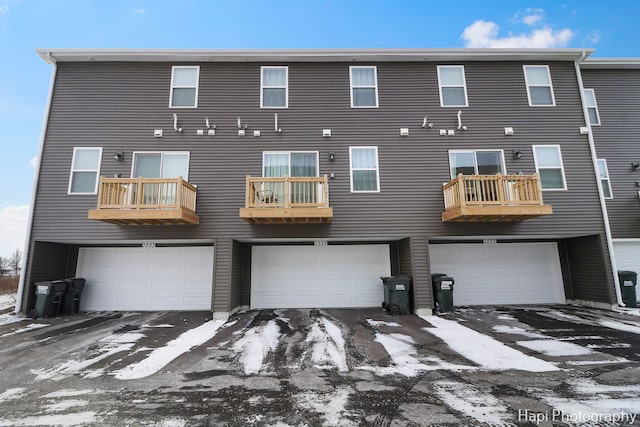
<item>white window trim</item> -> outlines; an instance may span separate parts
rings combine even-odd
[[[606,159],[597,159],[598,165],[598,178],[600,181],[603,188],[603,195],[604,199],[614,199],[613,195],[611,183],[611,179],[610,175],[608,171],[608,167]],[[606,197],[604,194],[604,186],[603,179],[606,179],[609,192],[610,196]],[[600,162],[602,162],[604,166],[604,170],[606,174],[606,178],[601,178],[600,175]]]
[[[466,77],[464,67],[463,65],[441,65],[437,66],[438,83],[439,87],[440,103],[441,107],[468,107],[468,99],[466,83]],[[455,85],[443,85],[441,81],[441,75],[440,70],[447,68],[458,68],[462,70],[463,86]],[[443,94],[442,88],[449,88],[447,87],[456,88],[462,87],[464,94],[464,104],[454,105],[444,105]]]
[[[271,109],[283,109],[288,108],[288,66],[261,66],[260,71],[260,108]],[[285,88],[285,106],[265,106],[263,96],[265,88],[269,88],[280,89]],[[263,81],[264,77],[263,70],[266,69],[285,69],[285,86],[265,86]]]
[[[568,190],[564,167],[562,154],[561,150],[560,145],[556,144],[549,144],[547,145],[532,145],[532,149],[533,151],[535,168],[537,173],[539,174],[539,169],[536,150],[537,147],[542,147],[544,148],[553,147],[557,148],[559,156],[560,162],[560,167],[541,167],[544,169],[560,169],[561,171],[563,182],[564,187],[562,188],[547,189],[541,188],[542,191],[564,191]]]
[[[182,178],[188,182],[188,176],[190,172],[190,151],[134,151],[132,157],[130,177],[133,178],[139,178],[134,176],[134,172],[136,163],[136,155],[141,154],[161,154],[161,160],[160,169],[162,170],[164,159],[164,155],[168,154],[171,155],[180,155],[187,154],[187,176]]]
[[[265,165],[265,159],[266,155],[276,155],[287,154],[289,159],[289,173],[291,172],[290,167],[291,169],[291,154],[293,153],[298,154],[296,153],[305,154],[315,154],[316,158],[316,177],[319,177],[319,151],[292,150],[290,151],[264,151],[262,155],[262,177],[264,177]]]
[[[379,108],[378,89],[377,66],[349,66],[350,92],[350,96],[351,108]],[[354,105],[354,96],[353,96],[355,88],[373,88],[375,95],[375,105],[367,106],[358,106]],[[357,68],[364,69],[373,69],[374,75],[374,86],[366,85],[354,86],[353,81],[352,74],[352,70]]]
[[[93,195],[97,194],[98,190],[103,149],[102,147],[74,147],[71,167],[68,186],[68,195]],[[96,172],[96,180],[95,187],[93,192],[72,192],[72,181],[74,172]],[[97,169],[74,169],[76,158],[76,152],[82,150],[99,150],[99,160]]]
[[[504,154],[504,149],[478,149],[476,150],[472,149],[453,149],[448,151],[448,157],[450,176],[451,174],[451,153],[474,153],[474,170],[477,174],[478,169],[477,160],[475,153],[480,152],[501,152],[501,162],[502,174],[505,175],[506,173],[506,166]],[[456,178],[456,176],[451,176],[452,179]]]
[[[529,106],[534,107],[552,107],[556,106],[554,91],[549,66],[547,65],[523,65],[523,70],[529,105]],[[532,104],[531,96],[529,88],[533,86],[528,83],[527,67],[536,68],[540,68],[544,67],[546,69],[549,83],[549,85],[543,85],[545,86],[537,85],[533,87],[549,87],[551,96],[552,104]]]
[[[595,110],[598,123],[588,123],[592,126],[600,126],[601,124],[601,120],[599,114],[599,110],[597,104],[597,102],[594,89],[586,89],[585,87],[584,91],[587,92],[591,92],[593,101],[593,105],[586,105],[587,110],[588,112],[589,108],[594,108]],[[586,102],[586,96],[585,98],[585,104]],[[586,116],[589,118],[589,115]]]
[[[380,181],[380,172],[378,150],[378,146],[349,146],[349,155],[350,177],[350,193],[377,193],[381,192]],[[354,190],[353,185],[353,170],[376,170],[376,180],[377,190]],[[376,168],[358,168],[354,169],[352,165],[352,153],[355,148],[355,150],[362,149],[373,149],[375,153],[376,163]]]
[[[188,108],[198,108],[199,80],[200,66],[172,66],[171,80],[170,95],[169,104],[169,108],[185,109]],[[172,106],[174,88],[195,88],[195,97],[193,106]],[[196,82],[195,86],[174,86],[174,78],[176,69],[193,69],[194,67],[196,70]]]

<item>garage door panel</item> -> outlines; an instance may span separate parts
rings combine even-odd
[[[204,247],[120,248],[81,248],[79,252],[77,276],[86,278],[87,282],[81,301],[81,310],[209,310],[211,306],[213,263],[213,247]],[[189,294],[189,298],[183,298],[185,292]]]
[[[472,244],[430,244],[430,258],[432,273],[445,273],[453,277],[455,281],[453,296],[455,305],[503,304],[565,303],[557,245],[552,242],[534,242],[530,243],[506,243],[494,245]]]
[[[379,276],[390,276],[389,245],[344,245],[312,246],[253,246],[251,301],[252,308],[277,308],[342,307],[365,307],[378,306],[383,298],[382,283]]]

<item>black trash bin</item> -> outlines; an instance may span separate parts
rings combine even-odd
[[[72,278],[64,280],[68,283],[67,289],[63,297],[62,307],[61,312],[63,314],[75,314],[79,312],[80,301],[82,292],[85,286],[86,280],[83,278]]]
[[[435,299],[435,304],[436,312],[440,313],[453,312],[453,295],[454,279],[445,274],[439,273],[432,273],[432,282]]]
[[[618,271],[618,275],[621,293],[623,301],[627,307],[636,308],[637,306],[637,297],[636,293],[637,277],[637,273],[633,271]]]
[[[36,282],[36,300],[35,309],[30,313],[32,317],[36,317],[45,318],[59,316],[61,309],[62,299],[67,287],[67,282],[60,280],[55,281]]]
[[[381,277],[384,288],[384,301],[382,302],[382,306],[386,311],[392,315],[410,314],[411,307],[410,298],[411,278],[406,276],[392,276],[390,277]]]

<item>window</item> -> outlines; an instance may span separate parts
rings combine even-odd
[[[199,66],[174,66],[172,69],[171,90],[170,99],[170,107],[185,108],[197,108],[199,74]]]
[[[567,190],[562,160],[560,146],[556,145],[533,145],[534,159],[536,170],[540,177],[541,187],[544,190]]]
[[[378,154],[377,147],[350,147],[350,162],[351,184],[351,192],[380,192],[378,166]]]
[[[592,125],[600,125],[600,120],[595,95],[594,89],[584,89],[584,96],[589,118],[589,123]]]
[[[603,194],[605,199],[613,199],[612,193],[609,175],[607,165],[606,159],[597,159],[598,166],[599,178],[601,182],[602,186]]]
[[[102,154],[102,147],[74,147],[70,178],[68,190],[68,194],[97,194],[98,180]]]
[[[351,97],[351,107],[378,107],[377,80],[377,69],[373,66],[350,66],[350,73]]]
[[[265,152],[263,155],[263,177],[314,177],[318,176],[318,152]]]
[[[261,67],[261,108],[288,108],[288,67]]]
[[[449,165],[451,169],[451,178],[455,178],[458,174],[469,175],[489,175],[504,174],[505,169],[504,164],[504,152],[501,150],[449,150]]]
[[[464,66],[438,66],[437,68],[441,106],[446,107],[464,107],[468,106],[464,69]]]
[[[189,152],[134,152],[133,161],[132,178],[140,177],[149,178],[174,178],[181,177],[185,180],[188,180],[189,159]]]
[[[548,65],[524,65],[525,82],[530,106],[554,106],[555,102],[549,69]]]

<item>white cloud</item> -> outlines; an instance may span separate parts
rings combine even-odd
[[[8,13],[9,9],[10,8],[6,5],[0,5],[0,15],[4,15]]]
[[[527,34],[509,35],[505,37],[498,37],[499,26],[491,21],[478,20],[465,28],[461,37],[465,43],[465,47],[474,48],[539,48],[562,47],[566,46],[575,34],[569,29],[564,29],[556,31],[547,27],[540,29],[536,29]]]
[[[143,9],[137,9],[136,8],[135,13],[141,14],[145,14],[147,12]]]
[[[516,20],[525,24],[529,26],[533,26],[537,24],[541,20],[544,18],[544,10],[539,8],[529,8],[522,12],[518,12],[515,17]]]
[[[30,163],[31,167],[35,169],[37,166],[38,157],[36,156],[34,156],[34,157],[30,159]]]
[[[29,210],[29,205],[8,205],[0,207],[0,256],[7,257],[16,249],[23,249],[26,233]]]

